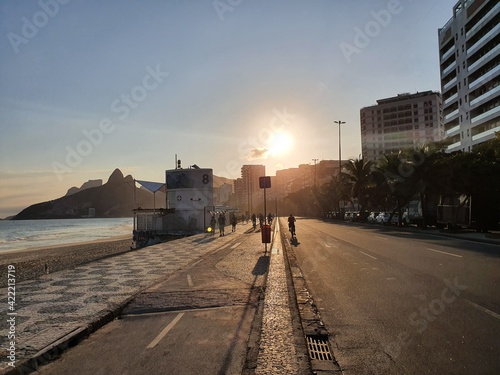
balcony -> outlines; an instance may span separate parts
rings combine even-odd
[[[495,107],[473,118],[471,118],[471,124],[477,123],[478,122],[488,117],[497,113],[500,113],[500,107]]]
[[[473,70],[477,67],[481,65],[481,64],[489,59],[495,55],[499,53],[500,49],[500,45],[498,45],[492,49],[486,54],[468,67],[468,72],[474,71]]]
[[[455,46],[453,46],[445,52],[441,57],[441,61],[444,61],[449,57],[454,54],[455,50]]]
[[[445,76],[450,72],[455,69],[457,64],[456,65],[456,60],[454,61],[447,67],[442,71],[442,76]]]
[[[457,82],[457,77],[454,77],[454,78],[443,86],[443,92],[454,86]]]
[[[490,11],[469,30],[466,34],[466,38],[468,39],[479,29],[494,16],[494,15],[500,8],[500,3],[497,3]]]
[[[458,98],[458,93],[455,93],[455,94],[448,98],[442,103],[446,106]]]
[[[475,87],[485,83],[486,82],[500,71],[500,65],[497,65],[497,66],[477,79],[470,83],[469,84],[469,89],[473,89]]]
[[[494,27],[471,47],[467,49],[467,54],[469,55],[473,54],[476,49],[483,45],[486,41],[495,36],[500,32],[500,24],[498,24]]]
[[[460,125],[458,125],[454,127],[449,129],[445,132],[446,136],[448,137],[452,135],[454,134],[452,133],[458,132],[460,129]]]
[[[491,129],[473,136],[472,135],[472,140],[475,141],[480,139],[481,138],[489,136],[496,134],[495,133],[500,131],[500,126],[497,127],[492,129]]]
[[[459,141],[447,146],[447,150],[448,152],[452,152],[460,150],[461,145],[461,141]]]
[[[473,106],[479,103],[484,100],[489,98],[493,95],[499,92],[500,92],[500,86],[498,86],[476,98],[468,103],[472,106]]]
[[[459,111],[458,107],[457,109],[450,113],[444,117],[445,121],[448,121],[454,117],[458,115]]]

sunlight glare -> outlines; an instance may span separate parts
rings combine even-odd
[[[293,145],[293,140],[290,134],[285,132],[278,132],[280,133],[275,133],[273,137],[270,142],[269,150],[272,156],[277,156],[284,155],[290,151]]]

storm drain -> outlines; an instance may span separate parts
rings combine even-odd
[[[315,336],[306,336],[309,355],[311,359],[323,361],[332,361],[333,359],[332,355],[329,348],[328,341],[327,337]]]

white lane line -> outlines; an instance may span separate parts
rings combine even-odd
[[[361,253],[364,255],[365,255],[373,259],[377,260],[378,258],[375,257],[362,251],[358,251]]]
[[[325,247],[330,248],[331,246],[327,244],[325,244]]]
[[[187,278],[188,286],[191,287],[195,286],[194,285],[194,284],[190,275],[188,273]]]
[[[231,245],[231,249],[235,249],[237,247],[242,243],[240,242],[238,243],[237,243],[232,246]]]
[[[386,240],[388,239],[385,237],[380,236],[376,235],[373,236],[379,239]]]
[[[394,277],[389,277],[387,278],[385,279],[387,280],[391,280],[389,281],[396,280],[396,278]]]
[[[477,309],[486,313],[498,319],[500,319],[500,314],[498,314],[492,311],[474,303],[472,301],[465,299],[466,303],[467,302]]]
[[[452,256],[462,258],[462,256],[460,255],[455,254],[442,251],[433,249],[431,248],[427,248],[427,250],[443,254]]]
[[[155,347],[161,340],[175,325],[182,317],[184,314],[184,312],[178,314],[171,323],[168,324],[160,333],[147,347],[147,349],[150,349]]]

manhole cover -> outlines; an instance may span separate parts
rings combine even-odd
[[[316,336],[306,336],[307,342],[308,351],[311,359],[323,361],[332,361],[333,359],[332,355],[329,348],[328,341],[326,337]]]

